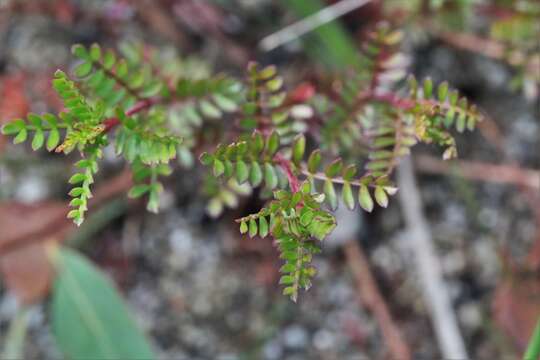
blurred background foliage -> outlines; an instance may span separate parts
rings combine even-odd
[[[437,358],[441,355],[421,287],[403,243],[407,233],[399,203],[371,214],[339,212],[337,233],[325,244],[324,255],[315,260],[318,284],[295,305],[281,296],[278,284],[280,262],[271,241],[242,239],[232,219],[257,211],[262,203],[236,182],[221,183],[211,176],[203,176],[192,153],[195,143],[183,142],[175,175],[165,180],[159,216],[145,213],[145,202],[126,200],[125,193],[131,185],[131,177],[111,153],[106,153],[87,222],[76,232],[65,218],[67,185],[74,157],[31,152],[29,147],[13,146],[0,136],[0,335],[4,358],[107,358],[222,359],[385,358],[390,348],[378,315],[365,299],[365,288],[354,269],[349,243],[360,245],[378,289],[414,358]],[[424,209],[456,316],[471,359],[518,358],[525,348],[539,313],[540,219],[540,132],[538,92],[540,81],[540,6],[537,1],[403,0],[367,1],[338,18],[276,47],[266,47],[264,38],[339,1],[196,0],[38,0],[32,1],[0,0],[0,124],[32,112],[59,111],[61,104],[50,86],[56,67],[71,71],[76,65],[68,54],[72,43],[97,44],[121,50],[126,58],[142,56],[169,79],[204,79],[208,74],[222,71],[242,78],[248,60],[278,65],[288,87],[301,83],[324,89],[340,86],[331,80],[336,72],[363,65],[358,55],[371,28],[382,19],[404,31],[401,62],[420,78],[430,76],[436,84],[445,80],[480,106],[487,119],[479,131],[457,138],[461,159],[448,164],[435,160],[432,150],[422,146],[413,157]],[[188,106],[172,107],[167,115],[182,136],[196,134],[211,141],[230,118],[218,109],[224,120],[200,130],[203,117],[216,113],[212,107]],[[53,244],[59,241],[84,253],[94,264],[70,250],[58,250]],[[351,147],[349,156],[357,156],[358,149]]]

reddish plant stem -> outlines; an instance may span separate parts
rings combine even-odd
[[[279,154],[275,156],[275,160],[280,166],[284,171],[287,177],[292,192],[294,193],[298,192],[300,187],[298,178],[294,175],[294,173],[292,169],[292,165],[290,161]]]
[[[399,97],[393,93],[377,94],[372,91],[367,91],[360,94],[359,99],[361,101],[369,101],[384,102],[401,109],[406,110],[414,107],[415,103],[414,101],[408,99],[404,99]]]
[[[126,115],[129,116],[133,115],[143,110],[148,108],[158,102],[156,101],[158,100],[147,99],[141,101],[137,103],[131,108],[126,111]]]
[[[104,67],[101,63],[97,61],[93,61],[93,65],[97,68],[102,69],[107,76],[114,79],[116,83],[120,85],[122,88],[126,89],[128,93],[134,97],[139,101],[144,101],[141,97],[141,96],[137,91],[132,88],[122,79],[113,71]]]
[[[113,128],[119,124],[120,122],[118,118],[114,117],[115,118],[109,118],[104,120],[103,123],[104,127],[105,127],[103,132],[106,133],[107,133]]]
[[[477,5],[477,12],[485,16],[492,17],[498,19],[507,19],[520,14],[520,11],[509,8],[505,8],[501,6],[491,5]]]
[[[149,108],[158,102],[157,100],[146,99],[136,103],[132,108],[128,109],[125,113],[126,116],[131,116],[139,112]],[[104,127],[105,127],[103,132],[106,133],[113,129],[116,126],[120,124],[120,120],[116,117],[112,117],[104,120],[103,123]]]

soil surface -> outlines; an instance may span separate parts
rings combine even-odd
[[[179,170],[167,181],[162,210],[157,216],[146,213],[138,203],[91,238],[86,253],[111,274],[120,286],[137,321],[149,335],[161,359],[380,359],[388,355],[376,319],[360,304],[354,278],[349,271],[339,238],[329,239],[315,262],[318,272],[312,288],[295,304],[282,295],[278,282],[279,256],[269,240],[241,239],[232,219],[256,206],[254,198],[243,201],[239,210],[212,221],[205,213],[205,202],[197,195],[200,177],[196,170]],[[471,181],[452,176],[427,175],[417,171],[424,208],[463,335],[472,359],[516,358],[519,350],[494,319],[494,293],[507,274],[500,257],[502,248],[517,262],[524,260],[538,233],[525,193],[515,186]],[[140,39],[161,47],[179,47],[184,55],[197,55],[210,65],[239,74],[244,53],[250,54],[256,40],[275,30],[277,25],[261,19],[263,9],[279,15],[280,11],[264,0],[258,9],[249,1],[237,1],[240,15],[220,17],[238,49],[225,53],[217,36],[201,36],[200,24],[187,24],[185,19],[170,23],[159,21],[160,12],[152,11],[143,16],[135,14],[140,10],[114,1],[83,1],[74,16],[21,11],[0,19],[0,51],[1,77],[24,72],[32,110],[40,113],[52,105],[34,83],[45,81],[56,67],[71,66],[68,49],[72,43],[97,41],[107,46],[123,39]],[[412,70],[420,77],[431,76],[436,83],[445,79],[475,102],[494,120],[504,137],[503,154],[478,131],[457,138],[460,158],[491,163],[512,162],[527,168],[540,168],[540,106],[507,88],[513,72],[501,64],[479,56],[454,50],[432,40],[412,44]],[[407,235],[397,198],[387,208],[368,215],[359,212],[337,215],[342,232],[356,233],[354,240],[362,244],[382,293],[416,359],[436,359],[440,355],[413,262],[404,250],[403,241]],[[0,156],[0,200],[12,199],[28,203],[51,198],[64,198],[70,158],[31,152],[29,148],[8,146]],[[45,303],[32,307],[25,359],[58,359],[60,355],[50,334]],[[299,66],[305,60],[291,49],[256,55],[261,61],[280,63],[286,73],[302,73]],[[0,294],[0,334],[4,334],[16,307],[15,298],[3,290]],[[100,179],[107,178],[122,166],[108,156]],[[414,152],[439,156],[436,150],[423,146]]]

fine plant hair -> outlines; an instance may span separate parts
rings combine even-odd
[[[112,146],[131,168],[134,184],[127,194],[133,198],[146,198],[148,211],[157,212],[162,185],[160,179],[173,173],[173,164],[176,158],[184,165],[193,166],[197,157],[207,170],[203,188],[208,201],[208,213],[216,218],[226,208],[236,207],[239,196],[250,194],[255,188],[267,204],[259,211],[237,220],[241,233],[253,237],[273,237],[280,252],[283,293],[296,302],[301,289],[308,290],[317,271],[312,264],[313,256],[321,251],[321,244],[336,226],[337,221],[333,213],[341,197],[343,204],[351,210],[358,206],[370,213],[375,206],[388,207],[389,199],[399,190],[391,177],[401,158],[410,154],[411,148],[418,143],[436,144],[442,147],[443,158],[450,159],[458,156],[453,133],[474,129],[481,116],[477,109],[445,82],[436,85],[428,78],[420,81],[411,76],[405,81],[403,54],[398,51],[402,34],[383,24],[372,30],[361,52],[359,65],[331,78],[332,87],[321,86],[319,91],[304,84],[289,90],[275,65],[263,66],[254,62],[248,63],[245,76],[238,78],[224,74],[199,77],[167,72],[155,64],[160,62],[158,51],[153,51],[149,60],[145,49],[135,44],[123,44],[117,51],[103,50],[96,44],[89,46],[76,45],[71,49],[79,64],[69,73],[59,70],[55,72],[52,85],[65,107],[59,114],[28,114],[25,119],[15,119],[2,127],[2,134],[12,136],[15,144],[29,141],[34,151],[44,148],[50,152],[69,154],[76,150],[82,158],[74,164],[74,173],[69,180],[71,201],[68,216],[79,226],[84,220],[105,147]]]

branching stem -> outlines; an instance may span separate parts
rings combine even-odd
[[[368,101],[383,102],[404,110],[407,110],[415,106],[415,102],[408,99],[404,99],[399,97],[393,93],[377,94],[371,91],[366,91],[368,92],[361,93],[359,97],[359,101]]]
[[[337,184],[343,185],[346,181],[352,186],[359,187],[363,185],[374,188],[377,186],[367,182],[365,183],[361,180],[353,180],[347,181],[340,177],[327,177],[324,173],[320,172],[315,173],[311,173],[305,168],[301,168],[300,173],[308,178],[310,177],[322,181],[330,180],[332,183]]]
[[[100,62],[94,61],[93,60],[93,65],[103,70],[103,71],[108,77],[112,78],[121,86],[126,89],[126,91],[138,100],[140,101],[144,101],[139,93],[131,87],[113,71],[104,67]]]
[[[146,99],[138,102],[131,108],[126,111],[126,116],[131,116],[137,113],[149,108],[158,102],[158,100]],[[105,126],[104,133],[106,133],[116,126],[120,124],[120,120],[116,117],[111,118],[103,120],[103,125]]]
[[[280,166],[284,171],[287,177],[292,192],[294,193],[298,192],[299,188],[300,188],[298,179],[295,175],[292,169],[292,165],[290,161],[279,154],[277,155],[276,155],[274,159]]]

